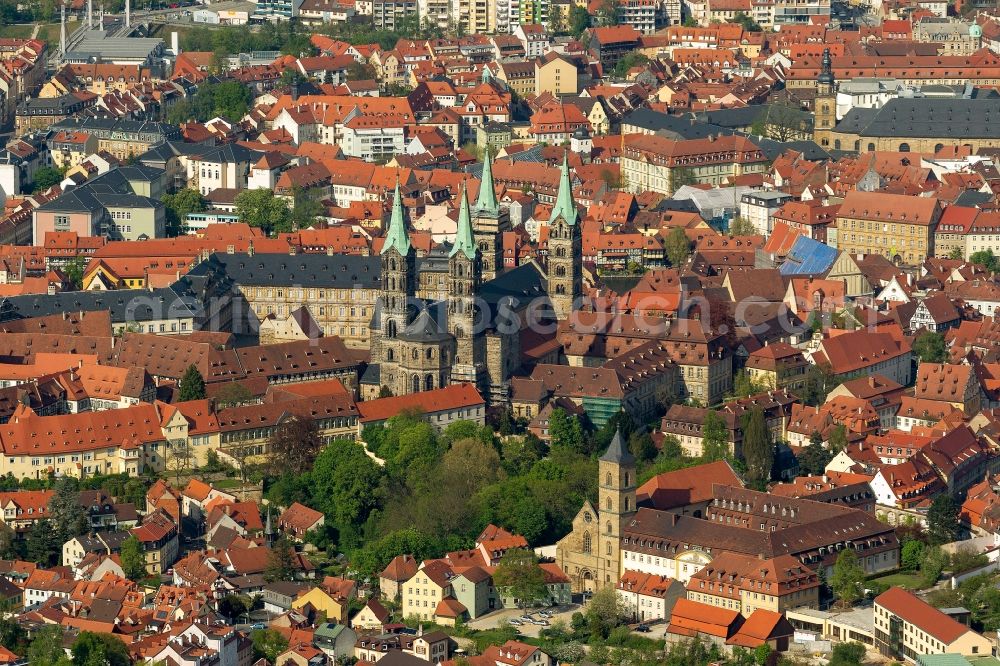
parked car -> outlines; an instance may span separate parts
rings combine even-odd
[[[526,613],[519,618],[522,621],[527,623],[531,623],[535,620],[534,619],[531,615]]]
[[[539,615],[545,618],[550,618],[554,615],[553,614],[552,612],[546,609],[545,609],[538,611],[538,615]]]
[[[635,630],[639,632],[646,633],[650,632],[651,631],[650,627],[645,624],[639,624],[636,628]]]
[[[535,619],[534,621],[533,619],[533,624],[540,626],[549,626],[550,622],[546,619]]]
[[[267,625],[263,623],[256,623],[252,625],[251,626],[251,630],[263,630],[267,628]]]
[[[521,626],[523,623],[520,619],[516,618],[511,618],[508,620],[509,624],[516,626]]]

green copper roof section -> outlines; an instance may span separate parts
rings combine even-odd
[[[459,216],[455,242],[448,256],[452,257],[461,252],[471,260],[475,260],[476,246],[474,240],[467,191],[467,190],[463,184]]]
[[[555,221],[561,215],[569,225],[576,225],[578,221],[578,211],[574,202],[568,164],[568,158],[565,154],[561,170],[560,183],[556,201],[551,213],[550,219],[550,223]]]
[[[395,247],[401,255],[406,256],[409,252],[411,247],[405,226],[400,188],[397,181],[395,189],[390,223],[385,242],[381,251],[382,254],[386,253],[391,247]]]
[[[487,148],[484,159],[481,184],[475,208],[477,215],[494,218],[499,217],[500,211],[500,207],[496,195],[493,175],[492,172],[492,158]]]

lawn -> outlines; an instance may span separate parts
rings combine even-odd
[[[889,586],[896,586],[912,590],[918,590],[928,587],[921,576],[916,573],[908,573],[899,572],[887,575],[871,578],[871,581],[880,583]]]
[[[221,489],[229,489],[238,488],[242,486],[242,482],[238,479],[225,478],[217,480],[211,482],[214,487]]]
[[[34,28],[34,24],[12,24],[0,26],[0,37],[9,38],[27,38],[31,36]]]

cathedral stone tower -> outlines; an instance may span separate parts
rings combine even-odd
[[[475,298],[482,280],[482,255],[475,240],[470,213],[467,191],[463,185],[456,239],[449,256],[448,329],[455,340],[456,350],[451,375],[451,382],[472,382],[482,391],[485,378],[483,334],[476,330]]]
[[[503,269],[503,233],[511,230],[509,212],[501,208],[496,196],[492,168],[492,158],[488,152],[485,157],[479,194],[473,210],[474,216],[473,230],[476,243],[482,256],[482,279],[486,281],[493,280]]]
[[[607,451],[599,460],[598,512],[600,523],[599,548],[596,554],[598,561],[598,586],[616,585],[621,573],[621,541],[627,521],[631,519],[636,510],[636,462],[619,430],[615,435]]]
[[[390,224],[381,253],[382,304],[378,333],[378,356],[381,374],[380,381],[398,395],[406,392],[398,389],[406,385],[403,378],[397,376],[401,350],[397,339],[411,321],[413,312],[412,303],[417,285],[415,259],[415,251],[409,240],[405,224],[400,188],[397,182],[394,195]]]
[[[550,215],[547,266],[548,295],[558,319],[565,319],[578,304],[582,291],[582,237],[578,210],[574,202],[567,158],[564,156],[557,199]]]
[[[836,100],[835,81],[832,69],[832,58],[829,48],[823,50],[821,72],[817,78],[817,92],[814,109],[814,141],[825,148],[831,146],[831,135],[834,130],[836,122]]]

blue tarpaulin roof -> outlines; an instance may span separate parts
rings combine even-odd
[[[801,235],[794,243],[779,271],[783,275],[813,275],[825,273],[831,268],[837,257],[837,250],[823,243]]]

